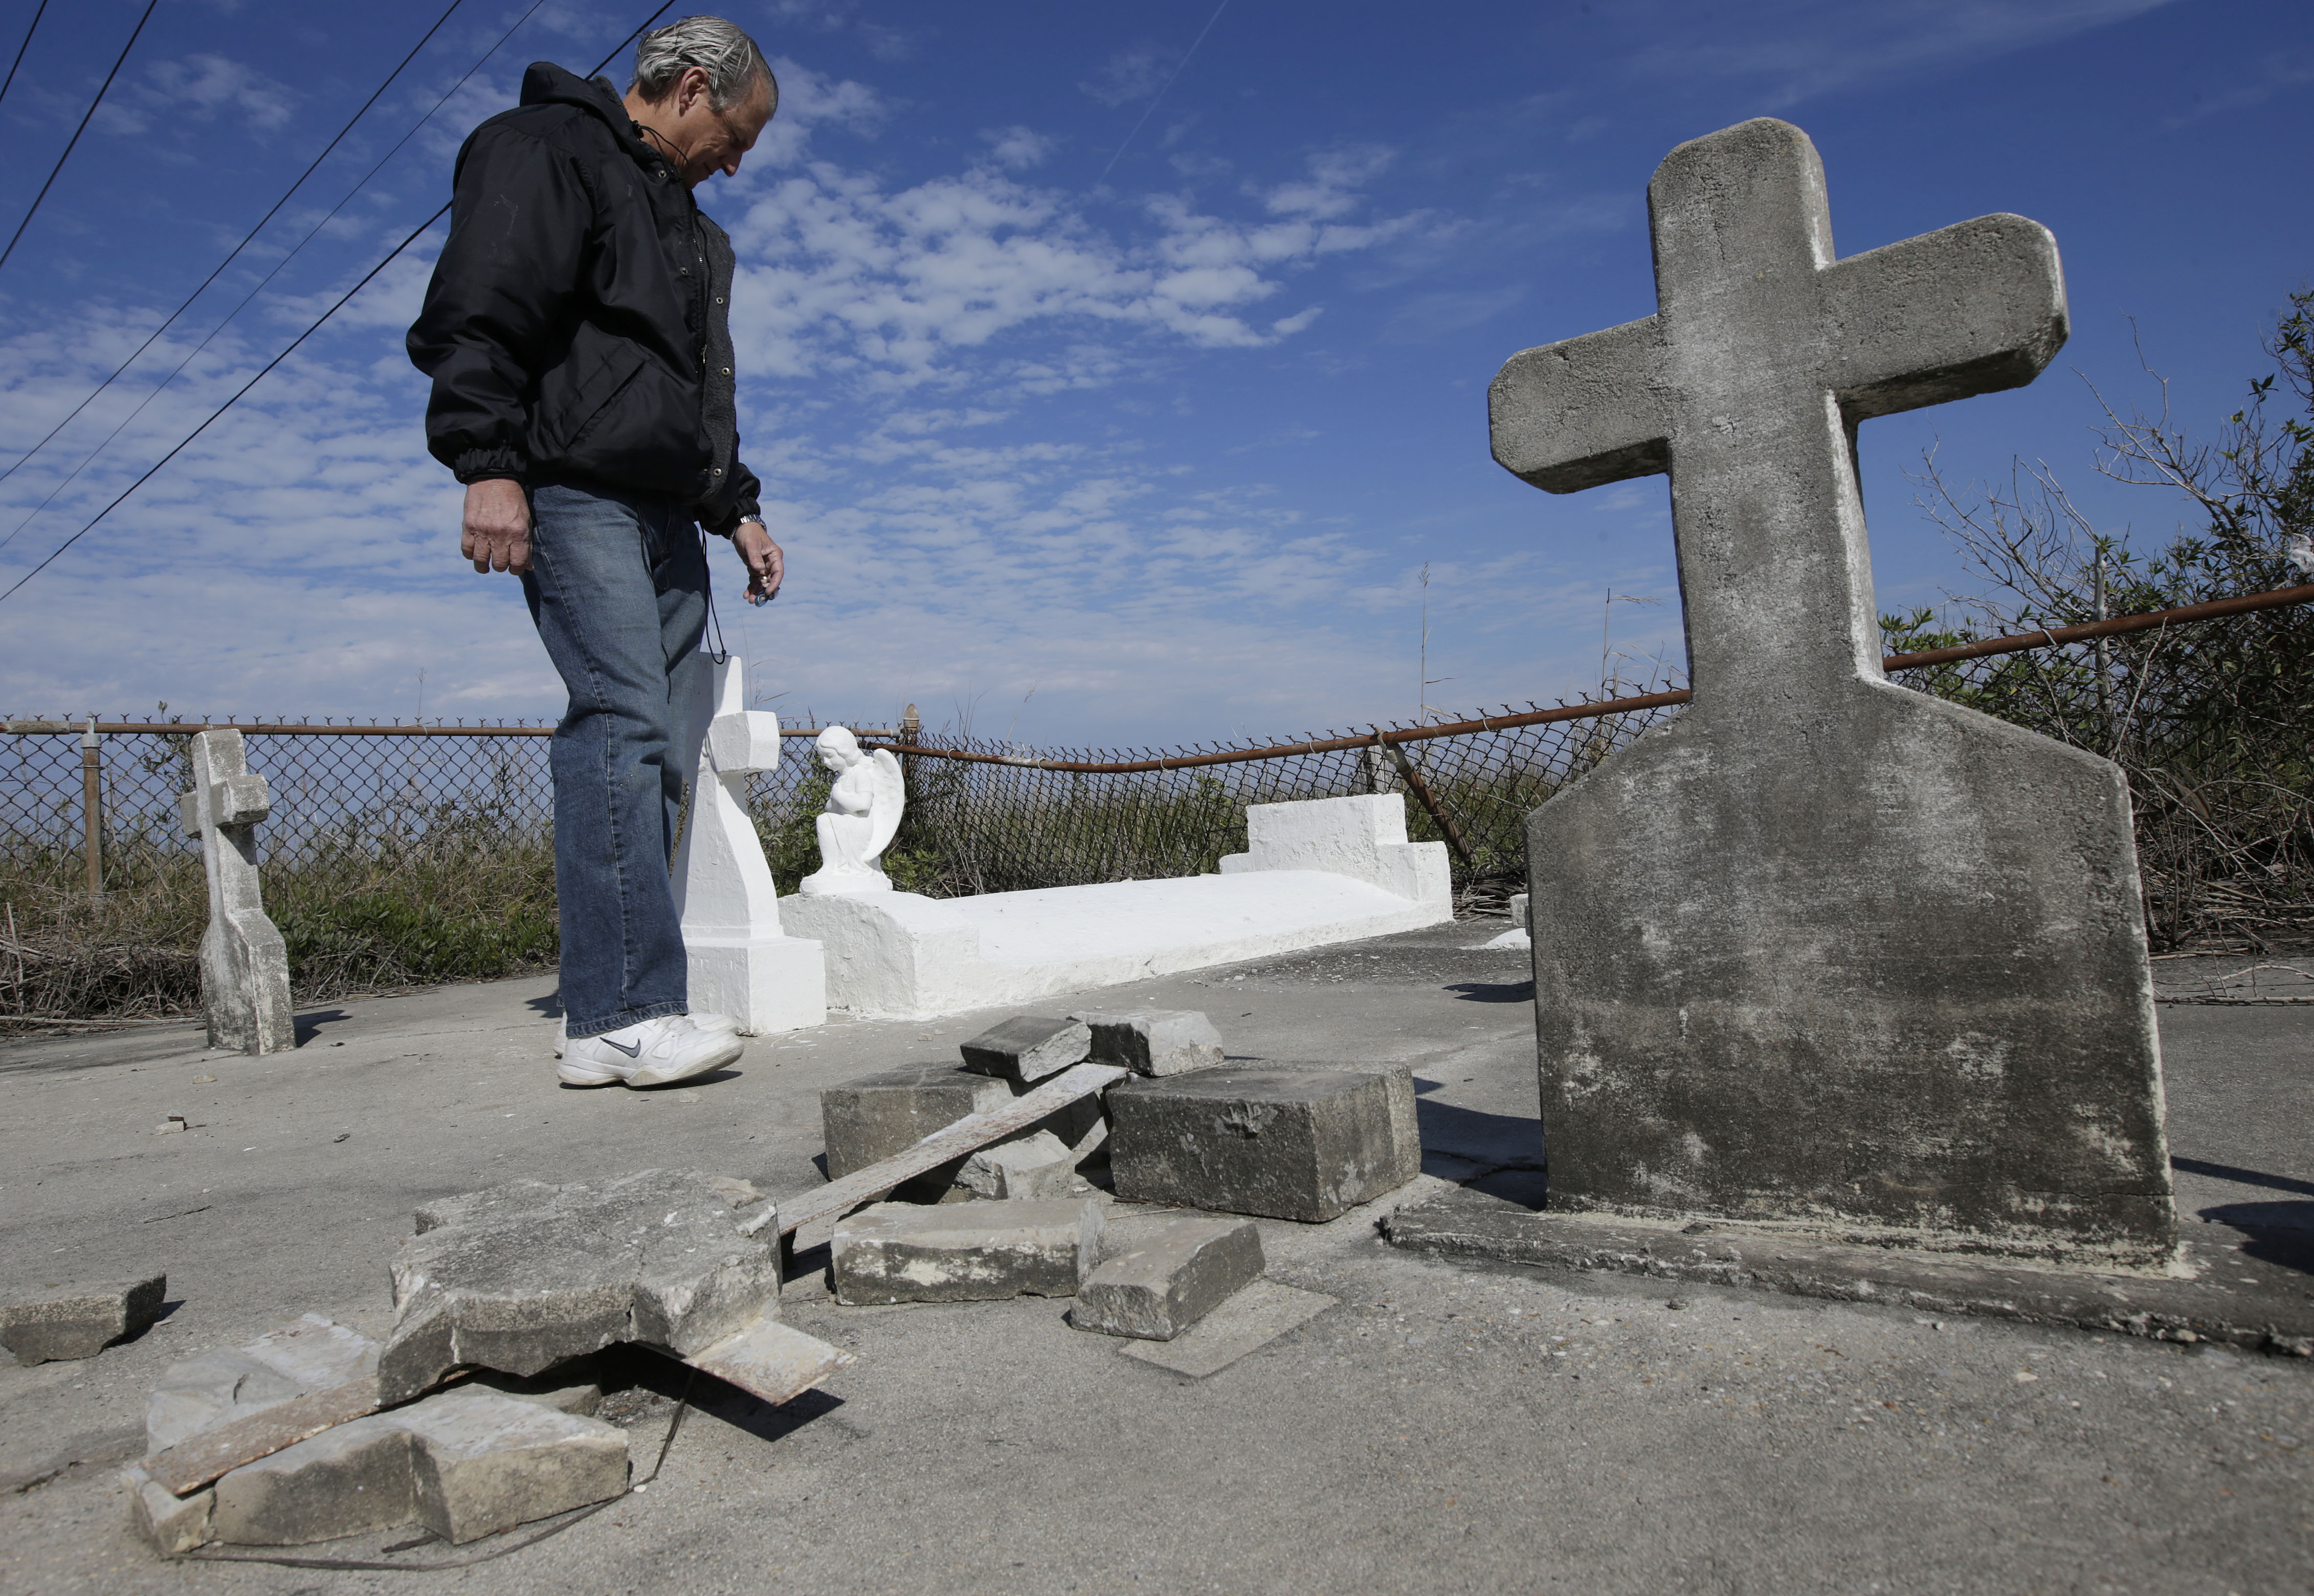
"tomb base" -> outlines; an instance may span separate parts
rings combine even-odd
[[[1544,1211],[1541,1176],[1506,1170],[1400,1207],[1382,1221],[1382,1234],[1395,1246],[1454,1261],[1632,1274],[1675,1285],[1735,1288],[1891,1307],[1922,1315],[1981,1317],[2192,1344],[2211,1342],[2288,1356],[2314,1357],[2314,1310],[2297,1267],[2257,1262],[2239,1251],[2189,1243],[2166,1269],[2113,1270],[1914,1249],[1800,1230],[1709,1221],[1678,1222]]]
[[[822,949],[818,943],[794,937],[728,938],[686,933],[687,973],[690,1005],[694,1011],[729,1016],[743,1034],[756,1035],[808,1028],[826,1023],[827,1002]]]
[[[934,901],[913,893],[782,898],[779,907],[784,929],[825,946],[827,1004],[861,1018],[928,1018],[1430,926],[1453,919],[1452,889],[1444,844],[1407,842],[1402,798],[1375,795],[1249,807],[1249,853],[1223,858],[1221,875],[1031,890]]]

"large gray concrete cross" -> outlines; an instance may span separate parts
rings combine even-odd
[[[2144,1264],[2166,1259],[2175,1241],[2155,1028],[2126,782],[2111,763],[1884,679],[1853,441],[1862,419],[2029,382],[2064,339],[2067,315],[2053,240],[2022,217],[1990,216],[1846,260],[1833,257],[1821,163],[1799,129],[1763,119],[1686,144],[1665,158],[1649,188],[1659,310],[1648,319],[1514,356],[1491,391],[1496,458],[1527,481],[1556,492],[1669,471],[1694,702],[1558,792],[1529,818],[1527,845],[1543,1130],[1551,1207],[1812,1225],[1897,1243]]]
[[[1834,258],[1823,166],[1812,144],[1797,127],[1763,118],[1682,145],[1662,163],[1648,189],[1659,311],[1647,319],[1521,353],[1504,366],[1489,395],[1494,455],[1532,485],[1560,494],[1641,475],[1670,472],[1692,682],[1699,703],[1721,692],[1781,696],[1821,688],[1828,675],[1879,677],[1881,652],[1852,436],[1861,419],[2029,383],[2064,342],[2069,324],[2055,242],[2045,227],[2018,216],[1988,216],[1841,260]]]

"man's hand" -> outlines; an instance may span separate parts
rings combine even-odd
[[[531,512],[522,483],[509,479],[482,479],[467,485],[464,507],[462,554],[472,561],[476,572],[499,571],[524,574],[531,570]]]
[[[745,595],[751,605],[767,603],[776,596],[783,580],[783,553],[761,523],[754,521],[742,521],[732,539],[733,545],[748,569],[750,580]]]

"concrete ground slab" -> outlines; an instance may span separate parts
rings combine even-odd
[[[730,1072],[666,1091],[562,1092],[552,1079],[552,983],[531,980],[345,1003],[302,1017],[303,1047],[263,1059],[205,1054],[197,1026],[0,1045],[0,1292],[132,1272],[164,1242],[173,1303],[152,1330],[89,1362],[0,1367],[0,1587],[37,1596],[282,1596],[302,1589],[609,1593],[665,1587],[756,1592],[1070,1592],[1088,1578],[1151,1590],[1723,1592],[2008,1591],[2297,1592],[2314,1584],[2314,1371],[2306,1361],[1598,1273],[1450,1264],[1391,1248],[1374,1229],[1381,1212],[1540,1156],[1531,992],[1520,957],[1466,951],[1464,923],[1101,992],[1100,1008],[1206,1010],[1235,1059],[1345,1056],[1413,1068],[1427,1174],[1408,1189],[1320,1226],[1259,1221],[1269,1280],[1341,1304],[1198,1380],[1069,1327],[1065,1299],[845,1309],[791,1274],[785,1321],[859,1358],[817,1392],[773,1408],[702,1377],[659,1478],[548,1541],[455,1574],[367,1575],[158,1561],[132,1529],[117,1468],[143,1452],[145,1398],[165,1367],[208,1347],[235,1347],[311,1309],[381,1338],[391,1325],[384,1265],[420,1203],[524,1177],[564,1183],[659,1166],[745,1175],[783,1203],[820,1185],[817,1090],[873,1071],[944,1061],[1011,1008],[933,1023],[843,1024],[755,1043]],[[2163,1009],[2170,1135],[2185,1227],[2227,1265],[2314,1287],[2276,1216],[2314,1209],[2314,1005]],[[655,1455],[690,1372],[670,1362],[654,1384],[606,1395],[604,1415],[631,1431],[639,1464]],[[418,1561],[403,1529],[305,1553]],[[1114,1204],[1108,1230],[1126,1240],[1144,1218]],[[169,1111],[192,1128],[152,1137]]]

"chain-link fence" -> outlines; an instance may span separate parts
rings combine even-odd
[[[269,779],[274,809],[258,834],[269,906],[285,929],[303,996],[381,983],[489,974],[551,959],[553,944],[547,727],[538,725],[342,727],[216,719],[204,722],[8,721],[0,745],[0,876],[9,907],[0,959],[0,1017],[167,1008],[191,1001],[191,958],[205,908],[197,850],[177,829],[190,734],[203,724],[243,725],[252,769]],[[940,896],[1205,872],[1245,845],[1246,805],[1373,791],[1405,792],[1413,835],[1447,843],[1464,904],[1485,908],[1518,887],[1526,814],[1685,702],[1670,692],[1595,703],[1511,708],[1449,724],[1384,724],[1288,743],[1146,750],[1039,750],[905,729],[863,728],[862,742],[902,755],[911,804],[886,863],[900,886]],[[2258,947],[2314,934],[2314,780],[2306,752],[2314,709],[2314,586],[2173,612],[1893,657],[1891,678],[2117,760],[2133,788],[2150,926],[2157,948],[2217,939]],[[811,758],[811,728],[790,728],[780,766],[755,779],[750,803],[782,890],[818,863],[813,825],[829,780]]]

